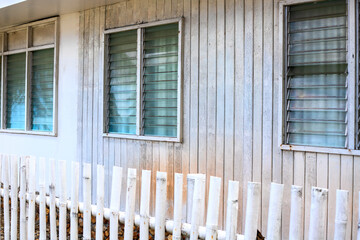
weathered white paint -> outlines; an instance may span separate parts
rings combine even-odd
[[[96,239],[102,240],[103,238],[103,227],[104,209],[104,190],[105,186],[104,184],[105,180],[104,171],[104,166],[102,165],[97,165],[97,205],[96,224]]]
[[[151,171],[147,170],[143,170],[142,172],[141,193],[140,214],[140,239],[143,240],[148,240],[149,238],[149,223],[150,217],[149,213],[150,201],[150,195],[151,187],[150,189],[151,179]]]
[[[64,160],[60,160],[62,161],[58,161],[57,171],[57,175],[60,180],[59,193],[60,198],[59,199],[59,240],[66,240],[67,238],[67,182],[62,180],[62,179],[66,179],[66,161]]]
[[[249,182],[248,184],[247,191],[248,189],[247,198],[246,216],[245,221],[245,240],[248,240],[255,239],[257,234],[257,224],[259,219],[260,207],[260,197],[261,185],[258,183],[253,182]]]
[[[125,215],[125,220],[124,239],[127,240],[132,240],[133,238],[134,226],[135,210],[136,192],[136,178],[137,174],[136,173],[136,169],[129,168],[128,170],[127,183],[126,202]]]
[[[29,195],[28,196],[28,217],[27,236],[27,240],[31,240],[35,239],[35,207],[36,201],[35,203],[36,195],[36,158],[34,157],[30,157],[29,159],[28,178],[29,176],[28,183],[28,189],[27,191]]]
[[[4,240],[9,240],[10,234],[10,227],[9,208],[9,159],[7,155],[6,155],[2,157],[2,167],[3,165],[2,172],[2,179],[4,191],[3,202],[4,202],[4,206],[3,210],[4,210],[3,214],[4,218]]]
[[[300,186],[292,186],[291,189],[291,207],[290,220],[289,235],[289,239],[294,240],[300,240],[302,235],[303,227],[303,188]]]
[[[270,198],[269,207],[268,221],[267,228],[267,239],[272,240],[282,239],[281,238],[281,213],[283,201],[283,193],[284,187],[282,184],[272,183],[271,186]]]
[[[309,235],[309,239],[312,240],[319,240],[326,239],[326,210],[328,194],[328,190],[326,189],[313,187],[311,193],[311,205],[310,216]]]
[[[78,239],[78,213],[79,193],[79,182],[80,170],[80,166],[79,162],[72,162],[72,177],[71,194],[71,198],[70,223],[70,240],[74,240]],[[99,180],[101,180],[100,177]]]
[[[349,192],[345,190],[337,190],[336,195],[336,207],[335,224],[335,228],[334,239],[339,240],[345,240],[346,238],[346,230],[348,222],[348,212],[347,210],[348,206]]]
[[[40,158],[39,161],[39,179],[40,199],[39,207],[40,229],[40,234],[39,239],[42,240],[46,240],[46,213],[46,184],[45,175],[47,170],[46,163],[46,159],[44,158]]]
[[[188,173],[204,173],[221,177],[225,180],[238,180],[240,184],[238,229],[244,232],[244,218],[247,194],[247,181],[258,181],[262,183],[259,229],[266,235],[270,182],[284,183],[284,192],[290,191],[292,183],[303,187],[303,198],[299,201],[307,207],[301,209],[301,220],[304,227],[301,236],[307,238],[310,220],[311,185],[329,188],[329,197],[327,215],[327,239],[333,239],[335,230],[336,189],[349,190],[348,224],[346,231],[347,236],[356,237],[358,232],[355,210],[359,208],[358,198],[360,173],[358,151],[306,147],[280,146],[279,125],[281,128],[281,103],[279,71],[280,58],[273,57],[280,51],[279,1],[233,0],[211,0],[207,1],[172,0],[171,4],[150,0],[141,1],[141,11],[137,0],[128,0],[113,5],[87,10],[79,14],[60,15],[59,95],[59,135],[58,138],[0,133],[0,152],[49,157],[70,160],[91,161],[95,189],[97,163],[105,164],[105,206],[109,203],[111,175],[110,170],[114,164],[124,167],[167,171],[169,178],[167,190],[172,192],[174,171],[183,173],[185,178]],[[150,141],[102,138],[102,106],[103,52],[103,30],[144,22],[181,17],[185,16],[184,22],[183,143],[162,143]],[[284,199],[282,215],[282,239],[288,239],[290,200]],[[221,194],[219,225],[224,228],[227,194]],[[150,212],[154,211],[155,191],[150,196]],[[183,210],[183,219],[189,218],[189,206]],[[222,192],[227,193],[227,181],[222,182]],[[151,188],[155,188],[156,176],[152,175]],[[169,192],[166,203],[170,203],[173,195]],[[173,207],[169,204],[166,214],[172,213]],[[141,207],[138,200],[135,207],[137,213]],[[189,196],[183,195],[184,206]],[[125,201],[122,201],[120,209],[125,209]],[[137,181],[137,193],[140,185],[140,177]],[[210,189],[207,182],[206,193]],[[96,191],[92,191],[94,200]]]
[[[19,193],[20,203],[20,239],[25,239],[27,234],[26,229],[27,220],[26,217],[26,200],[27,180],[26,174],[27,170],[27,166],[26,162],[27,158],[23,157],[20,160],[20,167],[19,171],[20,175],[20,189]]]
[[[11,175],[11,188],[10,192],[11,196],[11,229],[10,233],[11,239],[17,238],[18,234],[18,229],[17,231],[18,223],[17,225],[18,209],[18,162],[19,158],[17,155],[13,155],[10,157]]]
[[[157,172],[156,177],[156,198],[155,221],[155,240],[164,240],[165,238],[165,217],[166,201],[167,193],[166,189],[167,181],[167,174],[163,172]]]
[[[228,195],[226,207],[227,207],[226,218],[226,240],[234,240],[236,239],[237,229],[238,209],[239,186],[239,182],[235,181],[230,181],[228,185],[229,190],[228,191]]]

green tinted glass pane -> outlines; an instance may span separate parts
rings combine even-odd
[[[170,24],[168,25],[158,26],[145,29],[144,40],[144,75],[143,120],[144,134],[154,136],[177,137],[177,123],[178,79],[178,24]]]
[[[107,108],[108,112],[108,132],[111,133],[132,134],[136,134],[136,111],[137,67],[137,31],[135,30],[111,34],[109,38],[108,82],[107,86],[108,96]]]
[[[7,56],[7,72],[6,81],[7,79],[6,88],[6,128],[11,129],[21,130],[25,130],[25,76],[26,56],[25,52],[19,54],[11,55]]]
[[[288,34],[287,32],[288,42],[287,100],[287,128],[287,143],[291,144],[330,147],[346,147],[347,117],[347,15],[346,11],[347,5],[345,0],[330,0],[313,3],[309,3],[290,6],[289,11]]]
[[[35,131],[46,131],[50,132],[53,131],[53,93],[54,85],[53,87],[54,71],[54,49],[48,49],[44,50],[36,51],[32,53],[32,68],[31,91],[31,129]]]

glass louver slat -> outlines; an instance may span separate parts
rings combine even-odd
[[[316,3],[301,4],[288,7],[288,14],[287,35],[288,40],[287,53],[287,102],[286,107],[287,111],[286,122],[287,144],[319,146],[324,147],[346,147],[347,111],[347,22],[346,9],[347,5],[345,0],[329,0]]]
[[[31,129],[34,131],[45,131],[49,132],[53,131],[53,92],[54,84],[53,86],[54,68],[54,49],[48,49],[36,51],[32,53],[32,68],[31,91]]]

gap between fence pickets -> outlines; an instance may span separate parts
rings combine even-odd
[[[181,223],[181,232],[187,236],[190,236],[191,230],[191,224],[187,223]],[[174,220],[166,220],[165,224],[165,228],[166,232],[172,233],[174,228]],[[199,226],[198,232],[201,239],[206,239],[206,226]],[[217,230],[217,239],[221,240],[222,239],[226,239],[226,232],[222,230]],[[109,208],[104,208],[103,213],[104,211],[104,218],[109,220],[112,213],[112,210]],[[118,214],[120,223],[125,223],[125,219],[126,213],[121,211],[120,210]],[[151,229],[155,229],[155,217],[149,217],[149,226]],[[96,216],[97,210],[97,205],[91,205],[91,212],[92,216]],[[136,226],[140,226],[140,215],[136,214],[134,223]],[[50,196],[46,196],[45,201],[47,206],[50,206],[50,202],[51,200]],[[244,235],[236,234],[236,240],[244,240]],[[79,204],[79,211],[83,213],[84,205],[81,201]],[[67,200],[67,210],[71,210],[71,200]],[[36,198],[36,203],[40,204],[41,200],[41,196],[39,194]],[[57,207],[61,206],[60,205],[60,199],[56,198],[55,202]],[[1,196],[4,196],[4,189],[0,187],[0,192]],[[29,193],[26,193],[26,199],[29,201],[30,197]]]

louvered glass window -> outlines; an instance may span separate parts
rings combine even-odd
[[[0,73],[2,86],[0,98],[0,132],[13,133],[20,133],[42,135],[56,135],[56,86],[57,70],[56,66],[57,58],[57,32],[56,30],[57,18],[51,18],[40,22],[34,22],[12,28],[8,28],[3,32],[0,31]]]
[[[7,77],[6,88],[6,128],[11,129],[21,130],[25,130],[25,90],[26,56],[25,52],[19,54],[11,55],[7,56],[7,66],[6,73]]]
[[[109,127],[108,131],[111,133],[136,134],[136,102],[137,74],[137,30],[129,31],[111,34],[109,38],[109,51],[110,55],[108,59],[108,65],[109,81],[107,89],[108,93],[108,114],[109,118],[108,121]]]
[[[286,93],[287,101],[286,128],[287,144],[346,148],[347,144],[347,23],[347,5],[345,0],[330,0],[296,5],[287,7],[287,60],[286,81],[287,89]]]
[[[144,54],[144,79],[143,118],[144,134],[148,135],[176,137],[177,131],[177,101],[178,55],[178,24],[172,24],[148,28],[145,29]]]
[[[54,49],[47,49],[45,50],[36,51],[32,53],[32,67],[31,90],[31,126],[32,130],[41,131],[53,131],[53,94],[54,62]]]
[[[174,138],[178,138],[179,134],[179,126],[178,115],[180,103],[179,95],[179,68],[181,61],[180,47],[181,36],[180,25],[177,21],[170,24],[166,24],[143,27],[140,25],[131,30],[123,31],[107,34],[107,50],[108,54],[106,67],[107,77],[105,84],[106,119],[105,128],[106,133],[113,133],[125,135],[132,135],[136,137]]]

